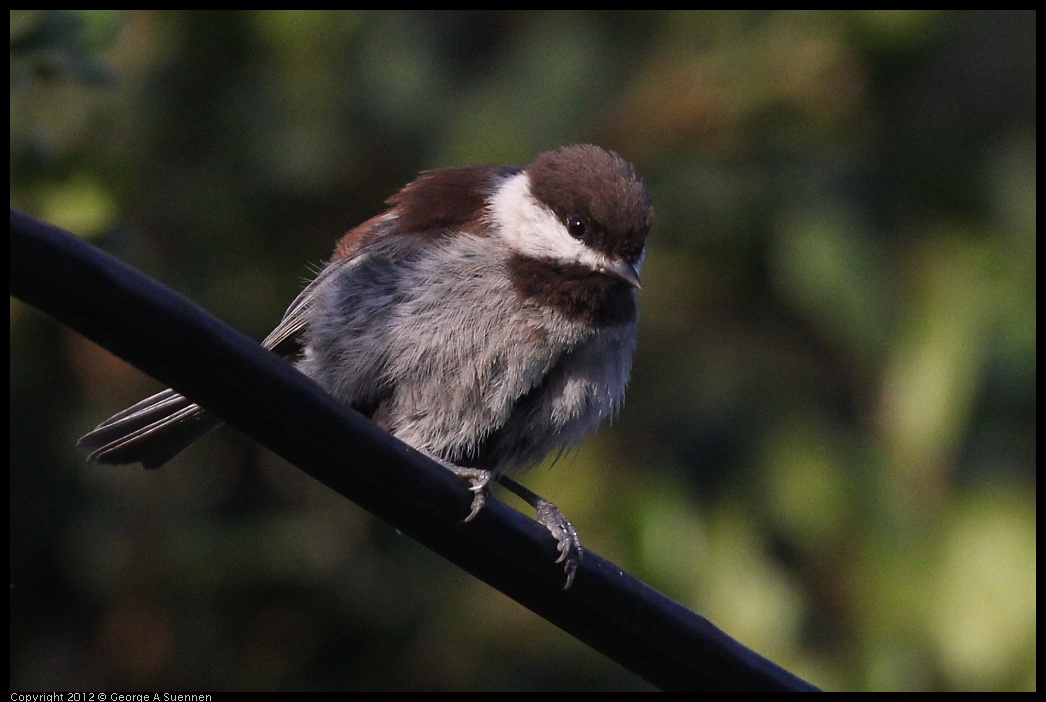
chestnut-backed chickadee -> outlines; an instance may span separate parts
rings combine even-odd
[[[538,518],[557,539],[569,586],[582,551],[576,531],[554,506],[503,476],[512,468],[536,464],[552,452],[571,445],[618,409],[626,386],[636,339],[638,272],[652,218],[650,195],[634,167],[616,154],[592,145],[575,145],[544,153],[526,167],[479,165],[427,171],[388,200],[389,209],[343,235],[326,267],[300,294],[262,345],[287,358],[342,403],[363,413],[387,431],[469,481],[475,494],[469,520],[482,508],[490,480],[499,480],[538,509]],[[139,463],[155,469],[222,422],[173,390],[165,390],[112,417],[80,440],[79,445],[93,450],[90,460],[110,464]]]

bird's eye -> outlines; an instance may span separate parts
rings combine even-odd
[[[569,216],[566,221],[568,232],[574,238],[579,239],[583,238],[587,231],[587,223],[579,217],[575,216]]]

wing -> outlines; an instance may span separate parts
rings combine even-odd
[[[262,342],[263,347],[289,359],[299,358],[307,326],[321,293],[345,267],[361,263],[375,241],[388,259],[395,260],[399,251],[409,251],[413,246],[381,245],[399,239],[417,241],[440,236],[445,232],[477,219],[478,209],[483,206],[484,195],[496,180],[518,170],[513,167],[483,165],[427,172],[387,200],[389,209],[352,229],[339,240],[330,262],[290,305],[279,324]],[[120,464],[139,462],[149,469],[161,466],[203,435],[221,425],[221,421],[173,390],[165,390],[108,419],[78,441],[78,446],[91,449],[90,460],[103,463]],[[396,237],[393,230],[407,235]]]
[[[88,460],[106,464],[140,463],[147,468],[161,467],[198,439],[222,425],[222,421],[207,412],[197,404],[170,388],[141,401],[105,421],[78,441],[77,446],[92,450]],[[358,246],[331,263],[299,294],[286,311],[280,323],[262,342],[263,347],[289,359],[297,357],[300,353],[303,335],[318,292],[329,284],[338,270],[358,256]],[[380,222],[382,218],[375,218],[351,231],[343,240],[362,241],[366,234]]]

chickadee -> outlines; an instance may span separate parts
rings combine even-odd
[[[528,167],[477,165],[427,171],[387,200],[388,210],[352,229],[340,239],[328,264],[295,300],[263,346],[287,358],[342,403],[358,411],[401,440],[432,457],[469,483],[475,494],[469,521],[482,509],[490,481],[497,480],[532,504],[558,544],[569,587],[582,552],[576,530],[555,507],[504,476],[514,468],[530,465],[574,443],[618,409],[623,397],[636,341],[638,273],[652,219],[651,197],[634,167],[618,155],[593,145],[574,145],[538,155]],[[92,450],[89,460],[109,464],[137,463],[156,469],[222,422],[174,390],[165,390],[108,419],[77,443]]]

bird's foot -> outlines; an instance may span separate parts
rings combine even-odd
[[[556,546],[559,556],[555,563],[563,563],[566,579],[563,590],[571,587],[584,552],[576,529],[554,503],[541,497],[514,481],[504,476],[498,476],[497,481],[532,506],[536,511],[536,520],[545,527],[556,541]],[[494,478],[492,471],[476,468],[459,466],[438,457],[431,456],[438,462],[460,478],[470,483],[470,489],[474,494],[470,512],[463,522],[468,522],[475,518],[485,505],[490,484]]]
[[[563,589],[571,588],[578,567],[584,553],[578,533],[572,524],[563,514],[554,503],[539,496],[515,481],[504,476],[500,476],[497,481],[536,509],[536,520],[545,527],[556,541],[559,557],[555,562],[564,564],[566,579]]]
[[[436,459],[460,478],[470,483],[470,489],[474,494],[470,513],[463,521],[467,523],[476,517],[485,505],[489,485],[493,478],[491,471],[474,468],[462,467],[440,459]]]
[[[566,580],[563,589],[569,589],[573,582],[577,568],[583,556],[583,551],[578,533],[573,525],[562,513],[554,503],[543,498],[538,500],[535,506],[538,522],[546,527],[557,542],[557,549],[560,555],[555,563],[563,563]]]

